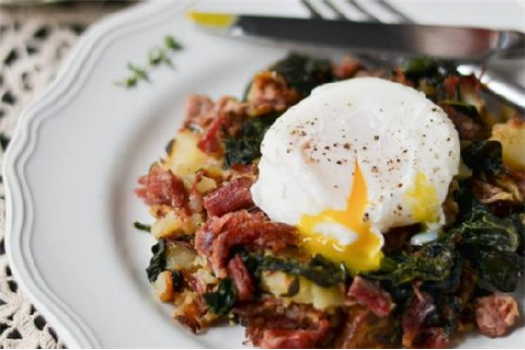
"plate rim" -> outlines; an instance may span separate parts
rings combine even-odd
[[[17,283],[24,293],[46,319],[55,328],[69,348],[102,348],[101,343],[89,326],[75,312],[72,308],[60,300],[48,286],[41,276],[33,258],[30,242],[33,224],[33,200],[25,172],[25,165],[34,152],[40,126],[53,115],[52,111],[69,103],[86,82],[89,72],[108,46],[115,41],[126,37],[141,29],[154,25],[162,18],[181,12],[197,0],[180,0],[175,2],[153,1],[136,5],[121,12],[109,15],[91,26],[79,40],[66,59],[52,83],[27,107],[21,113],[12,139],[5,155],[3,169],[6,207],[5,216],[5,245],[9,265]]]

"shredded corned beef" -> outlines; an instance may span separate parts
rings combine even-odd
[[[477,299],[474,306],[476,323],[481,333],[490,337],[497,337],[505,335],[514,324],[519,316],[519,312],[517,303],[515,299],[508,295],[498,292],[486,297]]]
[[[188,201],[188,194],[183,182],[180,178],[176,176],[169,170],[163,170],[160,166],[156,165],[150,169],[149,174],[141,177],[138,182],[142,187],[137,188],[135,191],[136,195],[142,199],[148,206],[159,205],[167,205],[176,208],[182,209],[187,207]]]
[[[261,248],[269,249],[276,253],[288,246],[293,246],[297,244],[297,236],[295,227],[284,224],[267,221],[263,222],[253,221],[248,221],[222,232],[221,232],[213,242],[211,259],[212,267],[219,277],[223,277],[227,274],[224,268],[226,266],[231,247],[243,245],[246,246],[255,246]]]
[[[362,277],[356,276],[353,281],[347,295],[350,301],[354,301],[369,308],[371,312],[372,312],[379,317],[384,317],[389,315],[395,305],[392,300],[391,296],[377,284]]]
[[[251,300],[255,291],[255,284],[250,272],[246,266],[240,255],[236,255],[228,264],[228,275],[232,278],[236,288],[237,292],[238,299],[242,302]]]
[[[253,185],[253,180],[247,177],[241,177],[225,184],[215,191],[205,196],[203,200],[203,205],[210,217],[219,216],[239,210],[244,209],[248,209],[254,206],[249,188]]]
[[[429,315],[436,309],[433,299],[427,292],[417,292],[416,297],[404,313],[402,317],[403,338],[402,340],[403,346],[409,348],[414,347],[418,337],[424,328],[424,322]]]
[[[191,95],[187,98],[184,113],[184,126],[191,128],[197,126],[203,128],[211,123],[215,116],[213,110],[215,105],[213,101],[207,96],[203,95]]]
[[[252,214],[245,210],[232,212],[220,217],[211,217],[202,228],[196,232],[195,245],[198,252],[202,255],[210,257],[212,253],[212,244],[216,237],[222,232],[238,226],[243,223],[248,221],[257,222],[263,222],[265,219],[265,215],[261,212],[254,213]]]
[[[246,325],[246,335],[253,345],[264,348],[315,348],[322,347],[329,337],[329,333],[331,326],[326,314],[315,309],[311,306],[304,304],[292,304],[288,306],[283,305],[280,300],[272,298],[267,298],[265,300],[236,308],[235,312],[239,315],[242,323]]]
[[[203,152],[208,153],[214,153],[218,152],[221,148],[221,143],[220,134],[222,126],[225,124],[225,119],[220,117],[215,117],[212,121],[199,141],[197,145]]]
[[[461,139],[471,141],[480,139],[483,135],[483,127],[471,118],[458,110],[452,106],[446,105],[441,106],[453,123],[459,134]]]
[[[330,328],[330,324],[328,320],[320,320],[314,327],[307,329],[270,328],[263,331],[262,338],[259,345],[261,348],[268,349],[300,349],[317,348],[323,341],[325,339]]]

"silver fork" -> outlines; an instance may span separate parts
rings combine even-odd
[[[353,0],[300,0],[303,5],[308,11],[311,18],[320,18],[330,20],[343,20],[377,22],[402,23],[415,23],[415,21],[388,2],[384,0],[379,0],[366,2]],[[483,84],[483,88],[486,93],[500,100],[517,108],[523,113],[525,113],[525,88],[517,84],[509,82],[491,70],[485,67],[469,64],[460,64],[458,66],[458,71],[463,74],[474,74],[479,77]],[[380,57],[364,54],[355,54],[356,58],[360,59],[365,65],[376,67],[385,66],[391,68],[399,64],[401,58],[384,57]],[[380,10],[383,16],[388,15],[387,19],[381,17],[379,14],[372,12],[370,4],[375,6],[376,10]]]

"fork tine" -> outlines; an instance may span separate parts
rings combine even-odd
[[[384,0],[377,0],[376,3],[380,5],[386,10],[400,18],[403,22],[410,23],[415,23],[415,21],[400,11],[391,4],[388,2]]]
[[[380,22],[380,21],[376,16],[372,14],[360,5],[357,1],[353,0],[347,0],[348,3],[365,16],[370,20],[368,21],[376,22]]]
[[[347,18],[344,13],[340,10],[329,0],[323,0],[323,3],[329,8],[333,11],[336,16],[336,18],[342,20],[346,20]]]
[[[311,18],[314,18],[319,19],[323,18],[321,14],[312,6],[308,0],[300,0],[301,2],[309,12]]]

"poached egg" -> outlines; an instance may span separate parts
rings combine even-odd
[[[355,78],[350,80],[323,85],[315,89],[310,96],[285,112],[268,130],[261,145],[262,156],[259,165],[259,177],[251,189],[254,202],[273,220],[296,226],[301,236],[302,246],[313,255],[319,254],[337,263],[343,262],[352,273],[377,269],[380,265],[385,234],[390,228],[420,223],[434,230],[444,223],[442,204],[446,197],[451,180],[458,171],[460,155],[459,135],[445,112],[417,90],[400,84],[377,78]]]

